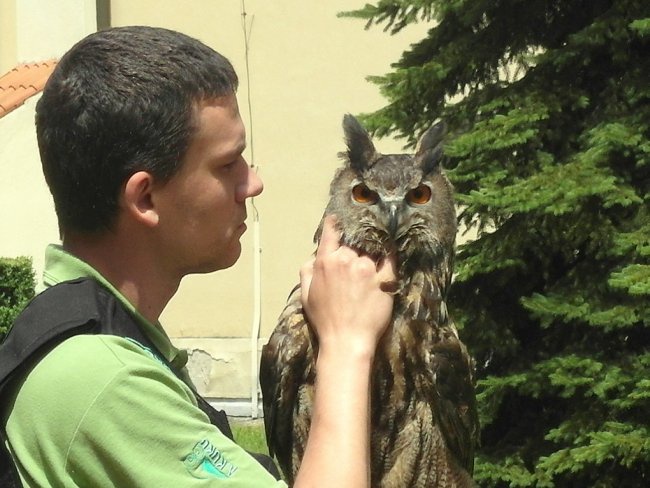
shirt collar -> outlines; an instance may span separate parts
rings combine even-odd
[[[184,367],[187,361],[187,354],[175,348],[159,322],[152,323],[142,316],[137,310],[119,291],[88,263],[69,253],[61,245],[50,244],[45,250],[45,263],[42,286],[38,287],[40,291],[61,282],[84,277],[95,279],[114,294],[115,296],[136,319],[143,331],[156,347],[174,367],[180,369]]]

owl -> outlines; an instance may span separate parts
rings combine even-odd
[[[392,252],[396,254],[398,283],[391,322],[376,349],[371,381],[371,486],[386,488],[425,487],[472,487],[473,453],[478,433],[478,426],[473,383],[473,363],[448,314],[445,299],[452,275],[456,228],[456,219],[452,187],[441,168],[443,123],[434,124],[420,139],[415,154],[384,155],[377,152],[369,135],[354,117],[347,114],[342,122],[348,151],[340,154],[344,164],[337,170],[330,187],[330,197],[324,215],[335,214],[343,243],[375,258],[380,258]],[[275,456],[289,483],[293,482],[305,450],[309,431],[316,374],[317,339],[310,327],[301,305],[300,288],[295,287],[262,354],[260,373],[266,434],[270,452]],[[315,242],[320,239],[322,220],[315,234]]]

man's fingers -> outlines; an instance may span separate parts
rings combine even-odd
[[[300,282],[303,296],[307,296],[313,275],[313,267],[315,259],[312,258],[303,265],[300,270]]]
[[[313,274],[313,267],[315,260],[313,257],[303,265],[300,270],[300,281],[301,293],[300,297],[303,308],[306,314],[307,310],[307,304],[310,291]]]
[[[340,246],[340,235],[335,226],[336,218],[332,215],[325,217],[323,224],[323,228],[318,248],[316,254],[317,257],[327,255],[337,250]]]

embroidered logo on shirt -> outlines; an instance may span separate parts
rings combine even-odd
[[[218,449],[208,440],[204,439],[196,444],[191,453],[184,459],[184,464],[189,472],[195,477],[204,479],[209,478],[217,478],[224,479],[229,478],[236,472],[238,468],[225,458],[222,452]]]

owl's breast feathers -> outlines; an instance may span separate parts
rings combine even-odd
[[[267,344],[263,347],[260,368],[260,385],[262,389],[265,430],[270,456],[275,455],[287,479],[291,483],[293,476],[292,466],[297,455],[301,456],[305,448],[310,422],[309,414],[311,407],[305,404],[304,389],[313,387],[315,377],[315,339],[303,313],[300,297],[300,289],[298,285],[289,296],[287,304],[280,317],[278,323]],[[304,433],[304,439],[296,439],[297,433]]]
[[[392,321],[378,348],[374,369],[372,391],[373,415],[373,479],[400,469],[400,463],[411,466],[414,461],[410,457],[425,456],[435,460],[435,468],[424,468],[425,460],[421,468],[438,472],[447,471],[462,481],[448,486],[472,486],[468,475],[473,469],[473,453],[478,434],[478,424],[474,394],[472,361],[448,316],[443,296],[445,284],[439,273],[416,272],[407,280],[402,280],[400,290],[396,296]],[[292,294],[267,345],[263,348],[260,372],[267,440],[271,455],[275,454],[288,479],[292,481],[305,448],[309,428],[317,349],[317,342],[304,316],[300,302],[300,291],[297,287]],[[427,442],[431,453],[421,451],[411,453],[413,431],[433,438],[435,442]],[[414,415],[416,411],[429,413]]]
[[[393,429],[401,430],[408,422],[419,421],[395,410],[409,410],[422,401],[431,406],[435,426],[442,434],[446,445],[459,465],[471,473],[473,469],[473,453],[478,434],[478,420],[475,401],[472,360],[448,316],[443,296],[445,284],[435,274],[427,272],[416,272],[408,280],[401,282],[402,288],[396,299],[392,323],[380,345],[376,368],[377,374],[372,401],[379,406],[376,415],[401,419],[402,425],[393,425]],[[392,446],[387,445],[385,450],[390,451]],[[377,419],[378,425],[385,423]]]

